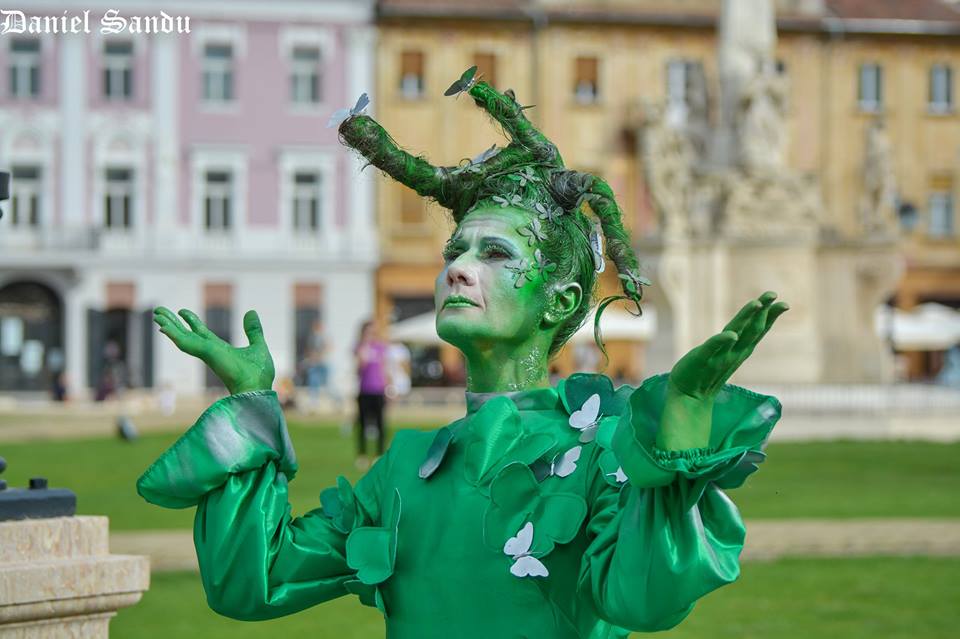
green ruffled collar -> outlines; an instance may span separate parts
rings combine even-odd
[[[519,411],[530,410],[549,410],[561,408],[558,388],[548,387],[510,392],[491,392],[481,393],[466,391],[465,395],[466,399],[467,415],[469,416],[475,413],[489,400],[499,397],[504,397],[510,400]]]
[[[510,392],[466,393],[467,414],[464,418],[438,431],[419,469],[419,477],[427,480],[441,465],[451,445],[462,447],[466,454],[465,476],[468,482],[481,488],[484,492],[497,471],[509,462],[521,462],[538,470],[546,454],[562,452],[577,444],[576,430],[564,426],[574,426],[574,413],[584,412],[591,399],[594,412],[594,426],[581,431],[579,441],[585,443],[599,437],[601,447],[609,449],[609,436],[632,388],[624,387],[615,390],[609,378],[595,374],[575,374],[552,387]],[[612,473],[618,468],[615,464],[608,472]]]

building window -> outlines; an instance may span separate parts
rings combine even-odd
[[[314,171],[298,171],[294,174],[293,197],[293,226],[295,231],[317,232],[320,227],[321,175]]]
[[[321,53],[319,47],[295,47],[292,53],[291,70],[291,100],[298,104],[318,104],[321,100]]]
[[[591,104],[597,101],[599,97],[599,86],[598,82],[599,72],[599,63],[597,58],[593,57],[577,57],[575,61],[575,66],[574,95],[577,102],[581,104]]]
[[[931,67],[930,74],[929,99],[929,108],[931,112],[938,113],[946,113],[952,111],[953,107],[953,80],[952,67],[945,64],[936,64]]]
[[[860,110],[868,112],[877,112],[883,109],[883,79],[882,68],[879,64],[871,63],[860,65],[859,71],[858,94],[858,103]]]
[[[400,91],[403,98],[413,100],[422,97],[424,90],[424,54],[420,51],[402,51],[401,56],[400,87]]]
[[[482,76],[482,79],[492,86],[497,87],[497,56],[492,53],[474,53],[473,63],[477,68],[477,77]]]
[[[29,165],[13,165],[12,171],[10,219],[13,226],[22,228],[39,226],[40,220],[41,170],[39,166]]]
[[[210,102],[230,102],[234,99],[233,80],[233,47],[229,44],[207,44],[204,48],[203,73],[203,100]]]
[[[945,185],[931,192],[929,198],[929,212],[928,235],[934,238],[942,238],[953,237],[955,233],[954,214],[954,201],[952,189]]]
[[[104,43],[103,94],[105,98],[113,100],[127,100],[132,97],[133,47],[131,42],[116,41]]]
[[[133,183],[133,171],[128,168],[107,168],[105,172],[104,217],[104,227],[110,229],[128,229],[132,227]]]
[[[9,49],[9,91],[11,97],[20,98],[38,97],[40,93],[40,41],[36,39],[11,39]]]
[[[233,203],[232,175],[229,171],[217,170],[208,170],[205,174],[204,215],[204,229],[215,231],[225,231],[231,228],[231,218]]]

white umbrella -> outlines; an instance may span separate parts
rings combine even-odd
[[[879,307],[875,315],[875,327],[877,334],[884,338],[892,338],[895,349],[902,351],[936,351],[947,350],[960,342],[960,312],[946,306],[935,303],[925,303],[910,311],[905,311],[884,306]]]
[[[389,337],[391,341],[431,345],[442,343],[436,332],[435,325],[435,312],[428,312],[392,324],[389,328]]]
[[[601,329],[604,340],[649,341],[655,333],[657,326],[656,311],[650,306],[645,307],[642,317],[635,317],[626,310],[615,304],[608,307],[601,317]],[[435,313],[429,312],[394,323],[389,328],[389,336],[392,341],[432,345],[442,343],[435,330]],[[573,342],[592,342],[595,313],[595,308],[590,314],[583,325],[572,337]]]
[[[656,332],[657,326],[657,317],[656,310],[649,305],[644,305],[643,314],[639,317],[635,317],[618,303],[614,303],[606,308],[601,316],[600,326],[602,339],[606,341],[612,340],[647,341],[652,339]],[[596,309],[593,309],[584,324],[574,335],[571,341],[575,342],[594,342],[594,325]]]

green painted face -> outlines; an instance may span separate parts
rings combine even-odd
[[[487,351],[512,346],[519,349],[533,339],[542,340],[546,331],[542,323],[548,300],[544,278],[536,268],[536,250],[518,230],[530,222],[530,214],[515,209],[485,208],[470,213],[460,224],[444,251],[445,265],[435,282],[436,326],[439,337],[468,354],[472,351]]]

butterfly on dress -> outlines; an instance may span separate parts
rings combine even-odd
[[[580,457],[582,450],[582,446],[576,446],[563,453],[559,454],[551,461],[548,476],[556,476],[562,478],[566,477],[573,473],[576,469],[576,464]]]
[[[361,94],[353,108],[345,108],[339,109],[332,114],[329,119],[327,124],[327,128],[333,128],[349,118],[360,114],[370,103],[369,96],[365,92]]]
[[[580,431],[579,441],[585,443],[595,440],[601,415],[600,410],[600,395],[594,392],[584,403],[580,409],[575,411],[571,414],[568,422],[570,426]]]
[[[621,484],[627,481],[628,478],[624,472],[622,466],[618,466],[617,470],[612,473],[607,473],[608,476],[613,476],[616,482]]]
[[[479,79],[476,74],[478,68],[475,64],[465,71],[458,80],[451,84],[449,88],[444,93],[444,97],[457,96],[461,93],[469,90]]]
[[[541,561],[530,554],[534,531],[532,522],[528,521],[515,536],[508,539],[503,548],[503,552],[513,558],[514,562],[511,566],[510,573],[517,577],[536,576],[545,577],[549,575],[547,568]]]

